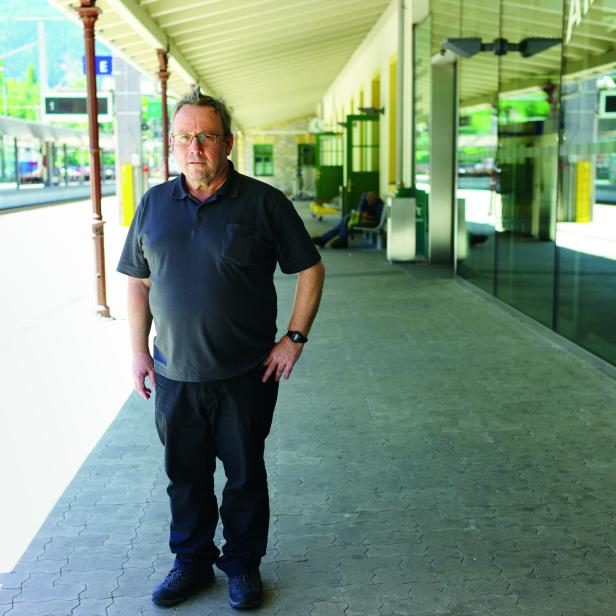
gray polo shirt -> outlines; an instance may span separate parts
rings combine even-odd
[[[297,273],[318,263],[320,257],[292,203],[278,190],[264,183],[240,174],[230,164],[229,178],[217,193],[202,203],[187,193],[183,176],[152,188],[143,196],[130,228],[117,270],[132,277],[152,279],[149,300],[156,328],[154,355],[155,371],[170,379],[193,382],[224,379],[246,372],[264,360],[274,344],[276,332],[277,299],[273,279],[276,263],[287,274]]]

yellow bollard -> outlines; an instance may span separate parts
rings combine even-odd
[[[590,161],[580,161],[576,163],[576,212],[575,221],[579,223],[584,223],[591,222],[592,218],[592,209],[591,198],[592,194],[591,171],[592,170]]]
[[[124,163],[121,167],[121,197],[122,209],[121,224],[128,227],[131,223],[134,215],[134,196],[133,173],[133,166],[129,163]]]

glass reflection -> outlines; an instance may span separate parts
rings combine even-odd
[[[458,75],[460,102],[457,150],[458,167],[457,184],[458,229],[456,246],[457,270],[459,274],[490,293],[494,293],[495,221],[498,196],[496,192],[495,162],[497,146],[497,127],[496,102],[498,87],[498,58],[492,54],[482,53],[467,59],[461,57],[458,61]],[[489,42],[497,37],[499,29],[499,5],[485,7],[481,10],[464,2],[462,6],[459,37],[477,37]]]
[[[567,24],[566,39],[564,51],[560,162],[561,170],[560,195],[556,232],[558,268],[556,330],[611,362],[616,364],[616,332],[614,313],[616,302],[616,71],[613,66],[597,67],[597,46],[608,36],[616,6],[616,2],[594,2],[579,19]]]

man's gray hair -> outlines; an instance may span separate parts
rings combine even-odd
[[[185,95],[179,100],[175,106],[173,114],[173,120],[181,108],[186,105],[210,107],[219,115],[222,121],[224,137],[226,137],[232,134],[231,125],[231,114],[223,98],[217,98],[202,94],[198,84],[192,92]]]

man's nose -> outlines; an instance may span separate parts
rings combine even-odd
[[[193,136],[193,138],[189,146],[189,151],[192,153],[201,153],[203,148],[196,136]]]

